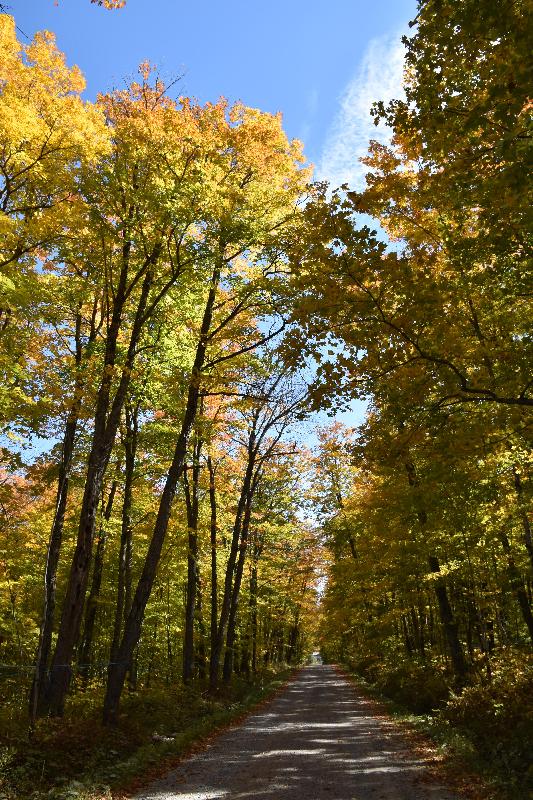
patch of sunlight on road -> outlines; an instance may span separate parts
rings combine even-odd
[[[293,730],[305,730],[309,729],[334,730],[340,728],[353,728],[354,722],[355,721],[328,723],[312,723],[308,722],[292,723],[283,723],[266,727],[253,726],[253,730],[257,733],[272,733]]]
[[[273,750],[252,755],[253,758],[264,758],[269,757],[291,755],[289,756],[308,755],[321,755],[326,751],[322,748],[318,749],[291,749]]]

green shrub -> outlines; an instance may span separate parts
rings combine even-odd
[[[354,673],[363,677],[371,683],[375,683],[378,679],[380,668],[380,660],[374,654],[370,654],[361,657],[355,661],[350,661],[347,665],[349,670]]]
[[[405,661],[393,666],[387,665],[379,674],[375,682],[378,689],[386,695],[417,714],[425,713],[441,706],[449,696],[449,689],[443,674],[433,665]]]
[[[525,798],[527,788],[533,789],[533,770],[531,766],[531,744],[533,736],[533,660],[529,656],[517,657],[507,657],[497,668],[490,683],[468,687],[460,696],[452,697],[441,714],[443,718],[468,737],[474,745],[480,757],[495,771],[506,774],[510,783],[523,789]]]

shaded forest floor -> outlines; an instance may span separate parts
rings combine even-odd
[[[115,797],[171,768],[179,758],[196,747],[218,729],[236,721],[253,707],[270,696],[285,683],[292,670],[266,673],[254,684],[238,679],[215,699],[200,690],[181,686],[162,686],[142,690],[123,698],[120,725],[116,728],[106,728],[100,723],[101,691],[95,689],[74,695],[69,703],[67,716],[61,720],[41,720],[30,742],[26,718],[21,710],[5,707],[0,712],[0,800],[92,800]]]
[[[487,720],[484,708],[468,708],[468,700],[463,705],[462,720],[449,721],[449,708],[444,705],[430,713],[413,713],[413,709],[386,694],[375,684],[359,673],[342,669],[342,673],[348,676],[373,705],[373,712],[377,717],[388,718],[399,724],[415,750],[427,753],[432,750],[432,773],[471,800],[531,800],[533,796],[533,765],[530,754],[530,745],[533,735],[533,706],[530,696],[518,692],[517,705],[521,705],[521,720],[514,726],[510,719],[503,726],[496,720]],[[509,704],[499,703],[491,698],[494,705],[501,706],[501,716],[510,711]],[[461,706],[461,697],[453,699],[449,706]],[[476,687],[477,699],[479,704],[480,687]],[[490,696],[486,691],[486,706]]]

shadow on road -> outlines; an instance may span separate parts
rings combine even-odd
[[[330,666],[306,667],[291,684],[263,711],[250,717],[241,727],[222,734],[201,754],[192,758],[175,771],[136,796],[139,800],[213,800],[217,798],[275,800],[324,800],[456,800],[456,795],[443,787],[425,782],[425,761],[411,752],[393,722],[384,722],[371,716],[367,702],[356,695],[354,688]]]

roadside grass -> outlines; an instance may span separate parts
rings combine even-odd
[[[447,719],[447,705],[427,713],[416,713],[384,694],[378,687],[361,675],[346,668],[348,675],[365,696],[371,700],[399,725],[415,747],[426,749],[429,743],[435,754],[431,767],[433,773],[466,797],[476,800],[533,800],[533,766],[526,755],[521,759],[519,769],[511,743],[506,743],[496,732],[491,736],[490,728],[486,730],[487,740],[494,739],[492,748],[480,748],[475,735],[475,723],[467,718],[461,728],[457,727],[451,719]],[[530,749],[530,740],[524,742],[525,753]],[[509,730],[509,738],[515,733]]]
[[[119,725],[114,728],[104,727],[100,721],[102,690],[91,686],[86,692],[73,695],[65,719],[39,721],[32,737],[28,737],[27,720],[22,712],[15,718],[11,708],[9,729],[4,714],[0,710],[0,800],[109,800],[126,796],[131,791],[170,769],[186,754],[199,747],[217,731],[235,722],[282,687],[294,670],[284,669],[277,672],[265,672],[254,684],[238,679],[214,698],[198,689],[180,686],[161,686],[141,690],[124,698]]]

